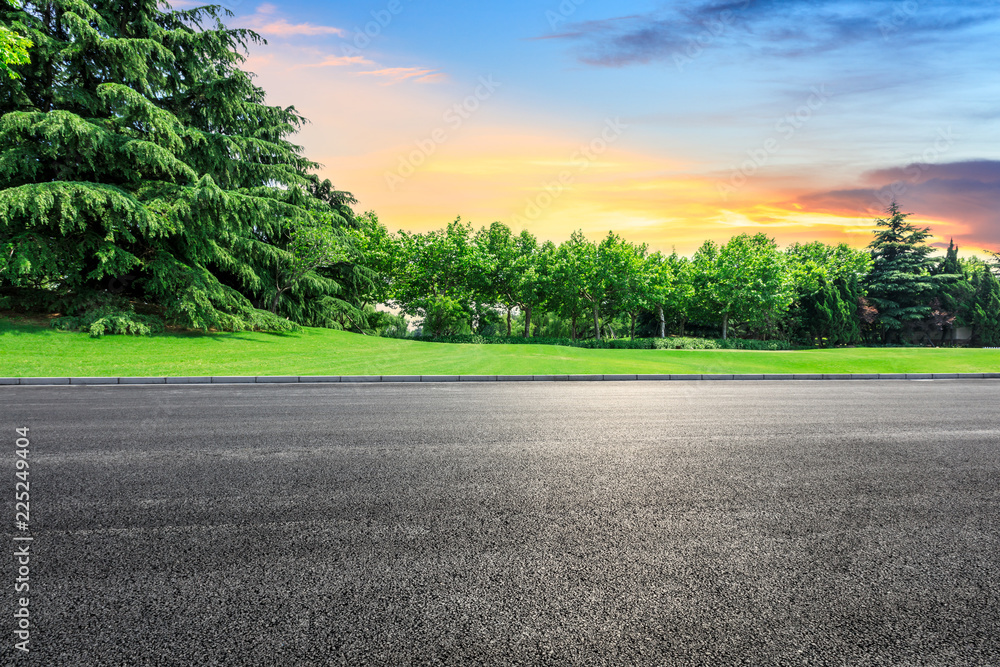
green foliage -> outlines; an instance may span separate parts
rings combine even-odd
[[[973,343],[989,347],[1000,346],[1000,282],[995,275],[986,265],[974,275],[972,283],[974,290],[971,306],[970,323],[973,329]]]
[[[332,215],[316,215],[294,223],[288,233],[288,241],[286,248],[288,257],[280,263],[276,271],[276,288],[270,310],[277,314],[280,297],[286,292],[298,286],[311,275],[317,284],[323,279],[314,273],[321,268],[327,268],[347,259],[346,244],[348,239],[336,228]],[[334,292],[340,290],[336,284],[328,286],[328,291]]]
[[[457,335],[469,330],[466,311],[462,304],[447,295],[436,295],[425,301],[425,315],[423,323],[424,328],[436,336]]]
[[[83,317],[91,304],[110,294],[135,303],[156,303],[167,322],[193,328],[231,330],[289,327],[287,316],[303,323],[321,319],[340,286],[317,269],[330,263],[330,252],[318,263],[303,250],[323,245],[302,231],[319,219],[334,228],[348,225],[350,197],[308,172],[315,167],[287,138],[304,122],[294,109],[266,106],[264,93],[240,67],[248,44],[261,41],[252,31],[226,29],[219,6],[166,12],[151,0],[127,4],[70,0],[45,0],[0,10],[0,22],[18,27],[35,45],[30,62],[16,67],[21,77],[0,87],[0,240],[5,256],[0,268],[0,295],[13,305],[32,290],[48,290],[67,315]]]
[[[696,274],[695,288],[702,313],[710,317],[722,319],[723,340],[727,338],[730,319],[743,323],[749,330],[765,335],[776,331],[779,318],[792,300],[792,291],[785,269],[784,257],[778,252],[776,242],[763,234],[751,235],[743,234],[732,238],[725,246],[720,247],[709,240],[695,254],[693,261]]]
[[[593,349],[682,350],[728,349],[733,350],[787,350],[792,348],[787,342],[774,340],[769,341],[738,339],[708,339],[684,337],[656,338],[600,339],[574,340],[570,338],[546,337],[525,337],[487,336],[469,334],[465,335],[446,335],[416,336],[413,340],[442,343],[484,345],[493,344],[541,345],[551,345]]]
[[[474,268],[472,250],[472,226],[457,219],[445,228],[424,234],[400,232],[395,242],[394,252],[401,259],[397,262],[392,301],[405,313],[431,319],[431,330],[440,325],[450,329],[459,325],[450,318],[457,317],[460,309],[467,324],[471,322],[472,290],[470,276]]]
[[[96,305],[77,315],[60,317],[52,320],[52,326],[57,329],[89,332],[91,337],[98,338],[106,334],[147,335],[164,332],[162,319],[152,315],[136,313],[131,305],[120,300],[112,300],[102,304]]]
[[[33,42],[19,34],[6,25],[0,25],[0,73],[6,74],[8,78],[13,79],[21,78],[15,69],[11,69],[11,66],[24,65],[30,62],[28,50],[33,46]],[[6,2],[10,7],[18,8],[19,4],[14,0],[0,0],[0,3]],[[18,28],[24,27],[18,24]]]
[[[867,297],[878,310],[878,322],[882,331],[883,343],[898,338],[899,333],[913,323],[928,318],[931,313],[930,301],[940,282],[940,277],[931,275],[933,261],[928,257],[933,250],[925,243],[930,234],[929,228],[918,228],[905,221],[910,214],[903,213],[894,200],[887,209],[888,217],[876,219],[875,239],[869,244],[873,261],[873,266],[866,280]]]

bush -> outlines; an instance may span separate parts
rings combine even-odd
[[[461,344],[509,344],[532,345],[555,345],[577,347],[591,349],[686,349],[690,350],[717,349],[767,350],[768,351],[793,349],[791,345],[782,341],[765,341],[746,339],[729,339],[725,340],[683,337],[658,338],[616,339],[605,340],[587,339],[574,341],[568,338],[540,337],[531,338],[498,336],[485,336],[473,334],[452,336],[414,336],[414,340],[429,342]]]
[[[158,314],[137,313],[131,303],[123,299],[107,298],[82,312],[52,319],[52,326],[57,329],[68,331],[83,331],[95,338],[114,334],[143,336],[165,332],[165,318]],[[263,310],[247,309],[242,320],[232,320],[233,330],[252,330],[282,332],[299,330],[301,327],[295,323]]]
[[[130,308],[123,308],[109,305],[105,305],[86,311],[80,315],[59,317],[52,321],[52,326],[57,329],[71,331],[87,331],[91,337],[98,338],[107,334],[148,335],[164,331],[164,325],[162,319],[155,316],[138,314]]]

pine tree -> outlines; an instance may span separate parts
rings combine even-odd
[[[71,316],[137,309],[182,326],[220,329],[289,328],[290,322],[267,311],[294,259],[288,248],[298,225],[343,227],[347,198],[308,172],[315,167],[288,138],[304,121],[294,108],[266,106],[264,93],[240,67],[249,44],[263,42],[253,31],[225,28],[218,6],[181,11],[161,10],[158,0],[110,1],[42,0],[0,9],[0,20],[7,25],[18,24],[34,44],[30,63],[13,66],[19,79],[0,82],[0,153],[0,307],[58,310]],[[275,311],[307,324],[322,316],[322,297],[337,293],[336,282],[312,270],[297,278],[295,289],[282,292]]]
[[[902,213],[897,203],[893,201],[887,209],[888,217],[876,219],[875,239],[869,244],[873,261],[873,266],[867,278],[867,299],[878,309],[878,317],[884,343],[896,336],[908,326],[929,316],[931,311],[929,302],[940,281],[930,274],[934,262],[928,257],[933,250],[924,242],[930,235],[929,228],[917,228],[905,220],[910,214]]]
[[[970,309],[970,317],[973,333],[972,343],[990,347],[1000,346],[1000,282],[987,265],[983,265],[980,271],[973,276],[972,282],[975,292]]]

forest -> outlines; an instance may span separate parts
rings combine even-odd
[[[316,175],[318,168],[291,139],[305,120],[294,107],[268,106],[264,92],[241,67],[248,47],[263,40],[251,30],[226,28],[221,7],[169,10],[150,0],[125,4],[53,0],[13,5],[0,0],[0,21],[11,29],[0,35],[0,302],[0,311],[55,314],[54,326],[93,334],[151,334],[168,328],[285,331],[304,326],[336,328],[371,335],[461,340],[567,339],[576,344],[682,336],[783,342],[790,345],[929,344],[1000,345],[1000,287],[997,258],[960,257],[954,243],[939,257],[928,243],[931,230],[913,225],[896,201],[873,224],[871,243],[864,249],[813,242],[781,247],[765,234],[735,236],[722,244],[707,240],[691,257],[654,251],[611,232],[598,242],[579,232],[557,244],[497,222],[478,228],[459,219],[429,233],[390,232],[374,212],[357,213],[353,196]]]

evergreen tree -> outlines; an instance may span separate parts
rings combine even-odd
[[[323,318],[324,298],[339,291],[335,281],[312,270],[296,276],[294,288],[281,291],[289,271],[302,249],[297,228],[342,227],[348,198],[307,172],[316,168],[288,138],[304,121],[294,109],[266,106],[264,93],[240,67],[248,45],[262,41],[253,31],[225,28],[218,6],[179,11],[161,10],[158,0],[110,1],[40,0],[0,9],[2,24],[21,26],[35,45],[30,63],[13,66],[21,78],[0,82],[0,244],[5,262],[0,266],[0,301],[8,307],[57,310],[74,315],[139,309],[184,326],[222,329],[289,328],[290,322],[266,310],[273,302],[277,313],[307,324]]]
[[[972,343],[989,347],[1000,346],[1000,282],[987,265],[983,265],[980,271],[973,275],[972,284],[975,291],[971,304],[970,323],[973,330]]]
[[[893,201],[887,209],[888,217],[876,219],[875,239],[869,244],[873,261],[872,268],[867,278],[867,298],[878,310],[879,323],[884,341],[896,336],[909,325],[929,317],[931,310],[929,302],[940,281],[930,274],[934,263],[929,257],[932,250],[925,242],[930,235],[929,228],[917,228],[905,220],[910,214],[902,213],[897,203]]]

